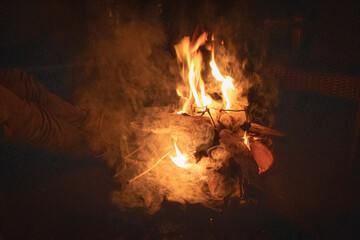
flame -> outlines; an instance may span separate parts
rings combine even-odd
[[[179,150],[175,142],[174,144],[177,156],[175,157],[170,156],[171,160],[178,166],[183,168],[187,168],[189,165],[190,164],[186,164],[187,159],[188,158],[184,156]]]
[[[235,90],[233,83],[232,84],[233,79],[229,76],[227,76],[224,78],[220,72],[215,62],[214,45],[214,43],[213,42],[212,55],[212,59],[210,63],[210,66],[212,70],[212,74],[215,78],[217,81],[222,82],[221,90],[226,104],[225,109],[230,109],[231,105],[230,100],[231,89],[234,90]],[[214,42],[214,35],[212,35],[212,41]]]
[[[183,63],[182,76],[184,83],[185,88],[179,87],[177,90],[178,95],[182,97],[185,101],[182,107],[182,109],[179,113],[191,113],[192,104],[196,104],[197,107],[203,107],[207,106],[211,104],[211,98],[206,95],[205,90],[205,85],[201,75],[201,72],[203,65],[202,55],[198,48],[203,45],[207,39],[207,33],[203,33],[196,41],[196,42],[192,44],[189,37],[184,37],[179,44],[178,43],[175,47],[179,63]]]
[[[222,76],[214,60],[214,58],[210,63],[210,65],[212,69],[212,73],[216,80],[220,82],[222,82],[222,84],[221,88],[222,92],[226,105],[225,109],[230,109],[231,105],[230,100],[230,96],[229,98],[230,93],[229,91],[230,89],[235,90],[234,86],[232,83],[233,79],[232,78],[228,76],[225,78]]]
[[[178,87],[177,91],[178,95],[182,97],[183,104],[178,114],[185,113],[191,114],[193,105],[204,109],[212,104],[212,99],[207,94],[205,90],[205,84],[201,75],[201,71],[203,67],[203,59],[199,47],[204,45],[207,40],[208,33],[204,32],[195,41],[190,41],[190,37],[184,37],[175,47],[176,52],[179,62],[183,64],[182,73],[183,85]],[[212,74],[217,81],[221,83],[221,89],[224,101],[224,105],[223,108],[228,109],[232,108],[230,100],[235,89],[233,83],[233,79],[229,76],[224,77],[220,72],[215,62],[214,51],[214,43],[210,50],[211,50],[212,58],[210,62],[210,66],[212,70]],[[212,41],[214,41],[214,35],[212,35]]]
[[[249,142],[247,135],[247,131],[245,131],[244,134],[243,139],[244,137],[244,143],[251,152],[251,150]]]
[[[211,105],[212,99],[206,95],[205,90],[205,86],[203,82],[200,82],[201,96],[203,103],[203,107],[206,107]]]

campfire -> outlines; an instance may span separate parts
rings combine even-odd
[[[158,209],[163,199],[184,203],[200,203],[208,207],[219,207],[226,198],[244,199],[244,182],[267,171],[274,164],[274,157],[269,148],[271,142],[270,135],[283,136],[280,132],[250,121],[247,94],[249,83],[244,75],[239,70],[234,78],[230,75],[234,66],[230,66],[229,62],[234,61],[234,57],[227,52],[223,42],[216,41],[214,34],[210,37],[208,33],[204,32],[190,37],[186,35],[175,47],[182,82],[177,83],[176,93],[179,97],[179,102],[177,106],[168,106],[162,109],[156,108],[151,108],[138,120],[132,122],[131,126],[137,133],[137,139],[141,139],[141,143],[131,153],[124,157],[126,166],[114,176],[126,183],[121,191],[114,193],[115,202],[122,207],[130,207],[139,206],[138,202],[142,200],[144,206],[154,211]]]

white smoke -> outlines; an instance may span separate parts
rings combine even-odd
[[[91,22],[90,31],[95,33],[78,59],[89,62],[88,66],[77,72],[79,83],[77,94],[78,104],[89,111],[90,117],[85,127],[91,135],[91,146],[95,152],[99,153],[105,161],[117,171],[116,177],[122,184],[122,188],[114,191],[112,195],[113,203],[122,208],[144,207],[151,212],[158,211],[164,198],[181,203],[201,203],[206,206],[213,207],[221,204],[224,197],[230,195],[235,191],[228,182],[233,180],[227,178],[219,179],[219,186],[214,190],[216,194],[211,194],[207,183],[210,172],[217,168],[217,162],[205,156],[191,169],[184,169],[175,165],[168,156],[146,174],[130,183],[128,181],[151,167],[168,152],[174,156],[173,145],[176,140],[179,148],[190,155],[196,150],[207,150],[215,137],[211,123],[197,125],[185,117],[179,119],[171,114],[177,109],[179,100],[175,89],[180,81],[180,69],[177,65],[176,58],[169,49],[166,35],[162,23],[152,14],[148,15],[126,14],[126,18],[121,18],[110,26],[108,22],[108,15],[106,8],[103,15]],[[253,84],[244,73],[244,67],[236,58],[236,53],[232,54],[223,46],[219,45],[216,55],[216,60],[223,73],[234,77],[236,89],[240,89],[237,98],[238,105],[248,105],[247,94]],[[140,147],[140,150],[128,158],[123,158]],[[219,157],[220,148],[212,154]],[[211,166],[208,171],[206,166]]]

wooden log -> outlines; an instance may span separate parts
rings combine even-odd
[[[238,122],[233,128],[235,132],[239,130],[240,129],[246,130],[251,133],[254,133],[261,136],[267,135],[278,136],[284,136],[284,134],[278,131],[261,125],[256,123],[250,123],[249,126],[246,126],[246,123]]]
[[[204,150],[204,151],[211,146],[215,137],[215,129],[209,117],[192,116],[179,114],[160,113],[156,113],[151,116],[147,116],[140,122],[132,123],[132,126],[140,130],[154,133],[155,134],[162,134],[170,136],[177,142],[185,148],[189,150],[189,151]]]

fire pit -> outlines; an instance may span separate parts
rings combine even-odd
[[[226,49],[223,41],[217,42],[213,34],[208,40],[208,33],[204,32],[200,34],[195,33],[192,38],[186,36],[175,46],[182,82],[178,83],[176,91],[179,97],[179,104],[175,106],[168,106],[163,109],[155,108],[148,108],[142,116],[131,125],[135,132],[138,145],[133,152],[124,157],[126,166],[114,176],[123,182],[125,187],[113,195],[114,202],[121,207],[130,207],[141,206],[154,211],[158,210],[163,199],[183,203],[200,203],[207,207],[216,208],[223,204],[224,199],[229,198],[244,200],[244,183],[267,171],[275,163],[271,149],[271,135],[282,136],[280,132],[255,123],[251,122],[251,113],[248,107],[247,93],[252,85],[242,72],[240,64],[236,60]],[[234,73],[234,78],[223,73]],[[209,58],[209,65],[205,63]]]

